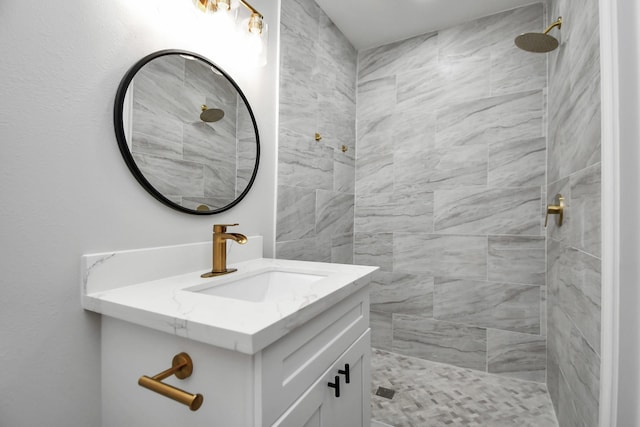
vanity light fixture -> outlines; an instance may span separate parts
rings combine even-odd
[[[224,17],[224,19],[213,24],[226,35],[225,36],[229,35],[228,44],[234,49],[239,48],[245,52],[244,57],[248,64],[262,65],[266,65],[266,48],[268,37],[268,30],[263,15],[245,0],[194,0],[199,10],[205,13],[212,14],[220,19]],[[249,13],[247,18],[240,21],[238,25],[235,24],[238,13],[238,9],[241,4]],[[231,28],[224,30],[219,22],[226,22],[235,27],[232,31],[235,34],[227,33]]]
[[[236,0],[252,13],[248,21],[248,31],[252,34],[262,35],[263,29],[263,15],[247,2],[243,0]],[[232,8],[231,0],[197,0],[197,7],[203,12],[226,12],[231,10]]]

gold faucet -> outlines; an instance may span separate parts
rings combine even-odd
[[[239,244],[244,244],[248,241],[245,235],[238,233],[227,233],[226,228],[230,226],[237,226],[240,224],[215,224],[213,227],[213,257],[212,259],[213,267],[212,271],[201,275],[201,277],[206,278],[223,275],[237,271],[237,269],[227,269],[226,264],[226,240],[233,240]]]

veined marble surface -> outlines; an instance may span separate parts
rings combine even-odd
[[[239,269],[235,273],[213,278],[201,278],[200,274],[210,270],[210,260],[204,261],[206,253],[210,256],[211,242],[129,251],[84,255],[82,259],[82,304],[85,309],[164,332],[247,354],[254,354],[351,294],[367,286],[369,280],[362,280],[378,267],[259,258],[245,260],[252,255],[262,256],[262,237],[250,237],[247,255],[236,250],[230,257],[230,266]],[[310,285],[309,293],[300,298],[275,302],[253,302],[198,293],[197,290],[225,284],[263,272],[273,270],[305,273],[327,276]],[[243,261],[233,263],[234,259]]]

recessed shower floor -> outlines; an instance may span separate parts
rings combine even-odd
[[[558,427],[554,410],[545,385],[537,383],[507,378],[472,370],[436,363],[379,350],[373,348],[371,369],[372,381],[372,426],[414,427],[465,426],[500,427],[514,426],[521,427]],[[392,399],[376,396],[379,387],[396,391]]]

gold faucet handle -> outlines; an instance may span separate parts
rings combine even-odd
[[[557,194],[555,200],[556,205],[548,205],[545,220],[545,227],[547,227],[548,222],[548,218],[550,214],[554,215],[558,215],[557,220],[557,225],[561,227],[563,222],[564,206],[565,208],[564,202],[564,198],[561,194]]]
[[[214,224],[213,228],[213,232],[216,233],[225,233],[227,227],[236,226],[240,225],[237,223],[234,224]]]

